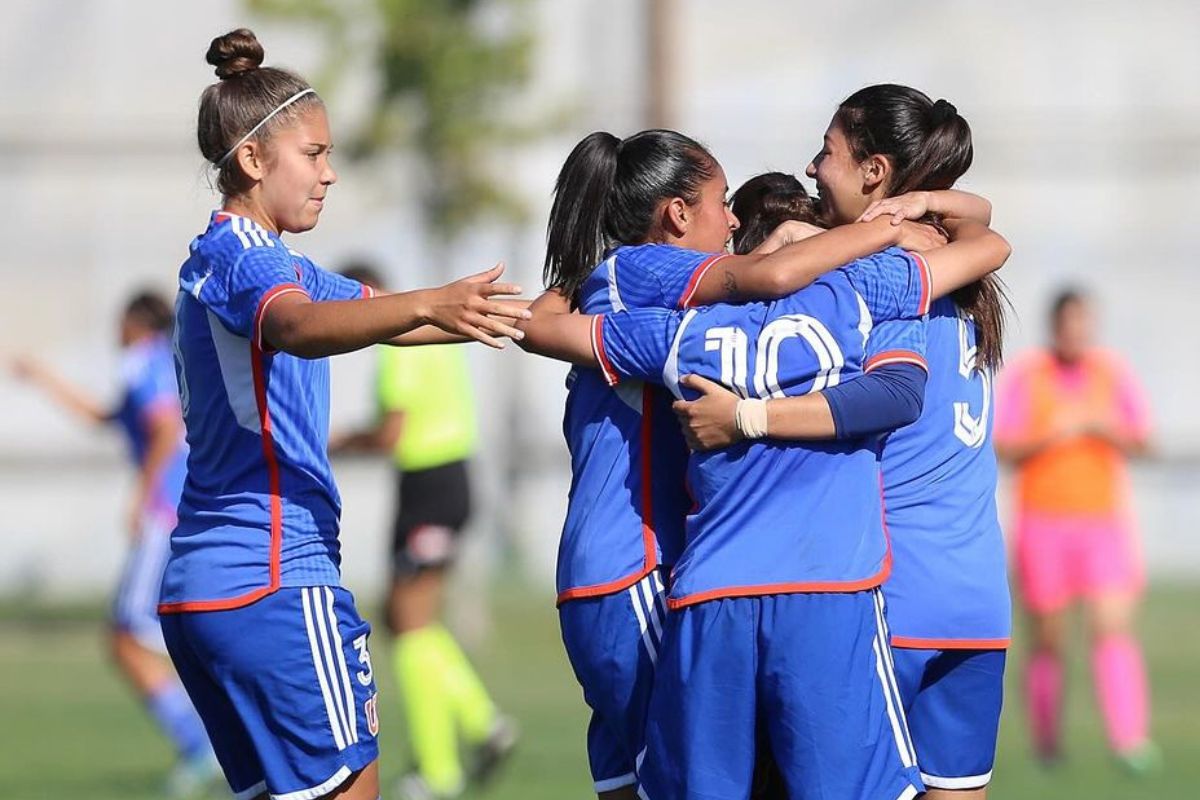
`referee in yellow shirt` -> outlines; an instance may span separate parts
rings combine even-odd
[[[465,351],[455,346],[392,347],[379,347],[376,390],[378,412],[375,426],[340,437],[330,448],[338,452],[389,452],[395,465],[398,501],[392,536],[392,580],[387,609],[387,624],[394,637],[393,667],[406,712],[414,771],[402,777],[396,793],[407,800],[435,800],[460,795],[468,780],[482,780],[515,744],[516,730],[511,721],[499,713],[464,653],[440,620],[447,571],[454,561],[471,506],[468,462],[478,442],[475,408]],[[378,272],[366,265],[353,265],[342,273],[379,291],[384,291]],[[466,765],[460,757],[460,740],[469,756]]]

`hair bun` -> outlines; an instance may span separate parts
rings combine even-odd
[[[216,75],[222,80],[239,77],[260,67],[264,58],[264,50],[252,30],[241,28],[213,39],[206,54],[206,61],[215,68]]]
[[[953,104],[944,99],[938,99],[933,105],[931,109],[931,116],[934,126],[940,126],[957,115],[957,109]]]

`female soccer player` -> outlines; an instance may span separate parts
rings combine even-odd
[[[1138,774],[1156,767],[1161,757],[1149,737],[1149,694],[1141,650],[1132,632],[1134,611],[1144,581],[1133,522],[1125,460],[1147,451],[1150,433],[1149,413],[1141,386],[1126,364],[1112,354],[1094,346],[1093,313],[1087,296],[1077,290],[1066,290],[1054,301],[1051,312],[1052,347],[1031,352],[1007,369],[998,403],[996,439],[999,454],[1017,467],[1015,552],[1017,585],[1033,624],[1034,645],[1028,662],[1025,685],[1034,747],[1040,759],[1051,763],[1059,754],[1063,651],[1066,635],[1066,611],[1079,600],[1086,606],[1091,626],[1093,674],[1110,744],[1122,763]]]
[[[232,790],[239,797],[376,799],[378,795],[376,698],[367,640],[369,632],[339,580],[338,497],[327,458],[329,379],[327,356],[382,342],[406,344],[439,338],[428,326],[498,345],[497,336],[521,335],[506,323],[526,313],[489,298],[519,292],[519,287],[496,283],[501,267],[437,289],[374,297],[360,283],[326,272],[279,237],[314,228],[336,175],[330,164],[332,142],[324,106],[312,88],[293,72],[260,67],[264,51],[251,31],[240,29],[213,40],[206,57],[220,79],[201,95],[198,122],[199,149],[215,169],[224,200],[180,269],[175,350],[180,393],[191,453],[159,609],[168,650],[207,728]]]
[[[611,389],[597,370],[572,370],[564,426],[572,463],[572,485],[558,559],[558,598],[563,636],[568,655],[592,713],[587,750],[597,793],[632,796],[646,704],[663,623],[664,567],[673,564],[681,546],[684,518],[691,503],[682,482],[687,453],[664,392],[632,382]],[[719,163],[702,145],[674,131],[650,129],[621,140],[605,132],[592,133],[576,145],[559,173],[549,225],[545,277],[551,292],[538,301],[544,309],[563,299],[589,314],[643,307],[677,307],[726,299],[773,298],[804,285],[825,270],[901,242],[915,249],[926,249],[936,241],[919,225],[895,232],[879,222],[845,228],[781,247],[782,242],[816,230],[808,225],[783,229],[770,243],[778,251],[768,256],[726,256],[726,244],[737,223],[726,208],[727,183]]]
[[[997,466],[989,443],[991,423],[991,374],[1000,361],[1003,299],[994,277],[986,277],[933,304],[927,330],[929,374],[921,418],[887,437],[881,468],[894,561],[892,575],[884,586],[897,676],[929,798],[982,798],[990,778],[1002,699],[1003,669],[1010,633],[1010,612],[1003,547],[994,500]],[[881,217],[920,218],[928,214],[988,221],[991,205],[975,196],[944,192],[969,168],[973,153],[969,126],[951,104],[903,86],[879,85],[858,91],[841,104],[826,132],[823,146],[807,170],[816,179],[826,216],[835,225]],[[733,415],[737,397],[708,386],[703,402],[678,405],[698,446],[722,447],[739,438]],[[775,439],[804,412],[795,399],[768,402],[769,430]]]
[[[216,776],[216,767],[204,727],[168,661],[157,611],[159,591],[185,472],[187,454],[169,340],[173,317],[170,306],[155,292],[139,292],[126,305],[120,321],[122,396],[116,408],[108,408],[85,388],[75,386],[36,360],[22,359],[13,364],[17,374],[38,386],[67,411],[90,423],[118,425],[128,440],[131,456],[138,470],[138,480],[127,518],[130,546],[112,607],[109,637],[113,659],[178,753],[180,761],[167,782],[171,796],[191,795]]]
[[[697,504],[688,520],[686,543],[672,573],[666,620],[646,733],[646,754],[640,768],[641,790],[646,797],[743,796],[749,789],[755,757],[755,722],[763,721],[791,797],[807,797],[817,788],[839,798],[912,797],[922,788],[894,690],[877,587],[886,575],[890,559],[882,524],[874,433],[861,409],[841,418],[830,409],[855,394],[848,391],[867,368],[902,360],[922,364],[919,354],[883,333],[888,320],[905,319],[917,332],[931,292],[951,290],[1001,265],[1008,254],[1007,244],[979,224],[952,223],[962,239],[929,255],[930,265],[892,249],[823,277],[809,288],[769,304],[717,305],[687,312],[645,308],[597,316],[538,314],[526,324],[526,344],[587,366],[599,364],[610,382],[631,378],[662,382],[680,395],[680,375],[693,371],[739,391],[742,428],[753,437],[765,432],[765,398],[796,394],[811,413],[788,432],[789,437],[841,439],[807,446],[747,443],[728,452],[693,457],[688,476]]]

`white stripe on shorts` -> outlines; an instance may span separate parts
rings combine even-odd
[[[646,614],[641,604],[641,594],[639,590],[639,586],[636,584],[629,587],[628,592],[631,598],[640,629],[640,632],[650,658],[652,664],[656,664],[657,660],[657,651],[649,631],[649,625]]]
[[[883,634],[877,615],[876,620],[876,634],[872,642],[876,665],[876,670],[884,696],[887,713],[903,768],[912,768],[916,762],[915,756],[908,741],[908,731],[904,720],[902,707],[898,709],[898,698],[893,694],[889,678],[891,674],[890,665],[884,652],[889,646],[885,643],[881,645]]]
[[[267,788],[265,779],[246,789],[233,793],[234,800],[250,800],[266,792]]]
[[[326,709],[331,731],[339,751],[345,749],[347,745],[344,725],[339,715],[325,670],[320,641],[315,626],[318,607],[314,608],[314,601],[309,588],[302,588],[302,597],[304,616],[314,665]]]
[[[921,780],[930,788],[953,790],[966,790],[982,788],[990,783],[992,771],[979,775],[953,778],[929,775],[921,772]]]
[[[911,735],[908,727],[903,698],[899,690],[895,672],[894,656],[890,643],[890,632],[886,622],[885,603],[883,593],[880,589],[875,589],[875,607],[877,627],[881,632],[881,646],[885,654],[889,669],[887,673],[892,691],[895,698],[900,719],[902,723],[909,749],[915,762],[917,757]]]
[[[640,584],[648,612],[654,628],[656,641],[661,644],[663,631],[661,618],[656,600],[657,592],[652,584],[654,572],[652,572],[643,579]]]
[[[326,597],[326,609],[333,642],[336,646],[336,659],[342,683],[348,715],[347,721],[349,735],[347,740],[351,743],[358,743],[356,704],[355,698],[346,663],[344,643],[337,625],[337,619],[334,609],[334,591],[328,587],[322,587]]]
[[[915,786],[910,785],[903,790],[896,800],[913,800],[919,793]]]
[[[327,677],[336,708],[339,714],[347,745],[354,744],[356,740],[354,728],[348,723],[353,707],[353,699],[351,695],[349,709],[344,691],[339,691],[340,680],[337,665],[344,657],[344,651],[339,647],[335,648],[336,620],[331,627],[329,617],[321,614],[324,603],[324,592],[329,592],[331,601],[333,592],[326,587],[313,587],[312,594],[315,624],[322,644],[327,670]]]
[[[314,800],[325,796],[342,784],[351,774],[350,768],[343,765],[327,780],[318,786],[307,789],[281,794],[271,794],[270,799],[275,800]]]
[[[596,793],[608,792],[616,789],[635,784],[637,780],[635,773],[631,772],[620,776],[594,782],[594,789]]]

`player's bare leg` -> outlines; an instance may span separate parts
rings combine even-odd
[[[920,796],[926,800],[985,800],[987,793],[987,787],[982,787],[977,789],[963,790],[933,789],[928,789],[925,794]]]
[[[604,792],[598,793],[598,800],[638,800],[637,788],[635,784]]]
[[[445,579],[445,570],[441,568],[429,568],[421,570],[412,576],[395,581],[392,585],[388,604],[390,629],[397,635],[423,628],[438,621],[441,615],[444,595]]]
[[[1136,593],[1125,591],[1105,593],[1090,599],[1087,604],[1089,631],[1091,635],[1093,671],[1096,693],[1111,748],[1125,767],[1138,775],[1154,771],[1160,766],[1161,755],[1149,736],[1149,689],[1141,648],[1133,632],[1137,600]]]
[[[380,799],[380,791],[378,773],[378,759],[353,775],[333,792],[323,796],[321,800],[376,800]]]
[[[133,635],[125,631],[115,630],[109,632],[109,642],[112,656],[120,671],[142,697],[148,697],[166,682],[172,682],[176,680],[174,671],[164,657],[141,645]]]

